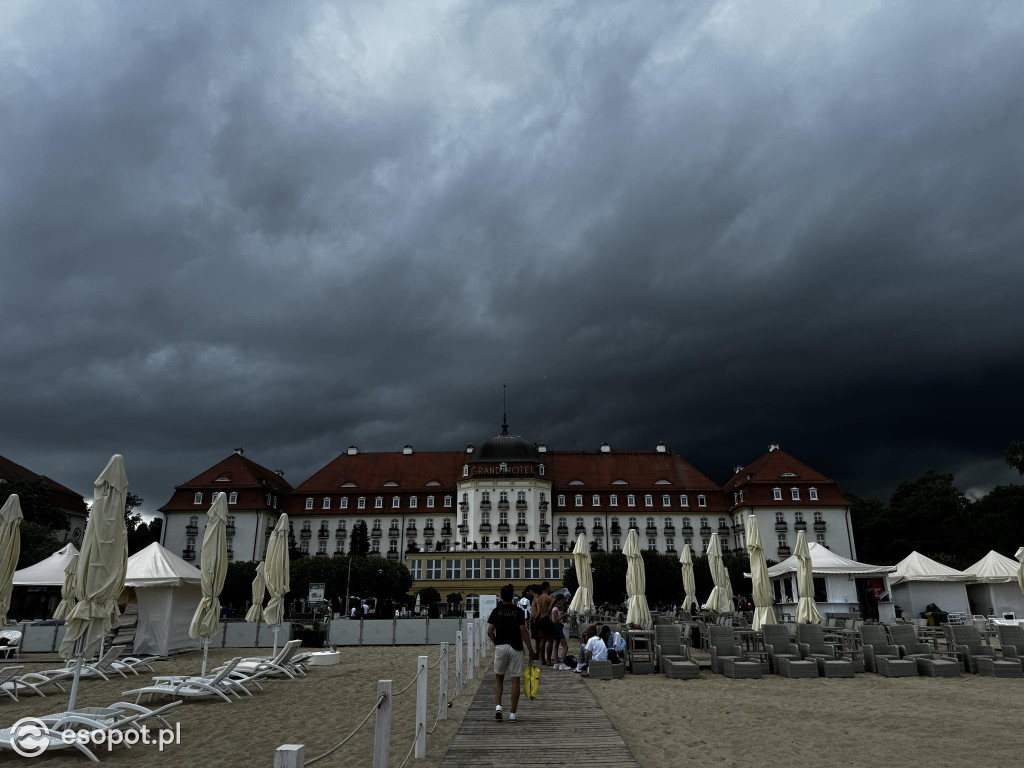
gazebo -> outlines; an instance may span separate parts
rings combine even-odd
[[[973,605],[971,613],[1002,618],[1024,619],[1024,595],[1017,582],[1018,562],[994,551],[989,551],[983,558],[964,570],[969,579],[967,586],[968,597]]]
[[[903,609],[905,616],[917,616],[924,611],[929,604],[934,604],[946,612],[970,612],[966,584],[970,576],[914,551],[896,565],[896,571],[889,576],[893,601]]]
[[[884,566],[861,563],[844,557],[812,541],[808,545],[811,558],[815,589],[815,601],[819,610],[827,619],[828,615],[869,617],[877,604],[878,620],[890,624],[895,618],[894,606],[890,597],[889,574],[895,571],[895,566]],[[783,620],[787,615],[795,616],[798,594],[796,583],[798,560],[794,555],[767,570],[772,583],[776,614]]]
[[[32,619],[49,619],[61,600],[60,590],[65,578],[64,569],[68,563],[78,552],[75,546],[69,543],[40,562],[14,572],[13,579],[14,591],[12,597],[12,607],[8,615],[19,620]]]

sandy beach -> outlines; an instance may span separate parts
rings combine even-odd
[[[228,704],[221,701],[187,701],[176,709],[171,719],[180,722],[182,745],[167,748],[161,754],[156,747],[139,745],[99,755],[104,764],[116,766],[190,766],[206,768],[239,768],[243,766],[272,766],[275,748],[286,743],[305,743],[307,759],[324,752],[346,736],[374,706],[378,679],[393,679],[396,693],[414,678],[418,655],[428,655],[431,664],[438,658],[439,646],[343,648],[341,665],[311,668],[308,677],[295,680],[271,680],[264,683],[264,691]],[[449,721],[442,721],[427,739],[427,758],[415,761],[416,766],[438,767],[479,682],[486,675],[481,664],[475,680],[467,682],[464,692],[449,710]],[[83,680],[79,695],[79,706],[104,706],[120,700],[135,701],[135,696],[125,697],[121,692],[150,683],[148,673],[127,679]],[[415,711],[415,686],[394,701],[391,735],[391,764],[400,765],[413,740]],[[69,694],[57,692],[44,698],[26,694],[16,703],[8,699],[0,703],[3,726],[8,727],[20,718],[64,710]],[[373,739],[373,718],[345,746],[318,766],[366,766],[371,763]],[[88,765],[88,758],[72,749],[32,759],[18,757],[11,751],[0,752],[0,762],[36,766]],[[167,675],[199,672],[202,654],[194,652],[154,665],[155,674]],[[428,672],[428,726],[432,724],[437,711],[438,670]],[[238,654],[235,650],[210,650],[211,662],[220,662]],[[450,692],[454,695],[454,649],[450,661]],[[59,666],[24,663],[22,671]]]
[[[586,680],[640,764],[648,767],[708,764],[727,766],[863,766],[876,765],[921,766],[981,766],[1019,764],[1024,755],[1024,681],[968,676],[955,679],[917,678],[890,679],[872,674],[858,674],[855,679],[789,680],[770,675],[760,680],[733,680],[704,671],[700,680],[670,680],[661,675],[641,675],[613,681]]]

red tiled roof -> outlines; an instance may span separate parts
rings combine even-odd
[[[723,490],[729,503],[732,504],[732,494],[742,489],[744,493],[744,505],[777,504],[848,505],[849,501],[844,498],[834,481],[780,449],[775,449],[766,453],[733,475],[726,483]],[[819,497],[817,501],[810,501],[807,489],[811,487],[816,487]],[[783,499],[777,502],[773,497],[773,487],[782,487]],[[799,501],[792,501],[789,491],[794,487],[801,489]],[[796,476],[785,476],[788,472]]]
[[[560,489],[567,488],[572,481],[581,480],[583,489],[616,491],[631,488],[638,490],[705,490],[709,492],[719,491],[719,487],[680,456],[672,452],[619,450],[603,453],[599,451],[550,451],[544,454],[550,467],[547,472],[554,485]],[[625,480],[628,486],[612,484],[617,480]],[[667,480],[669,484],[657,484],[659,480]]]
[[[203,508],[202,505],[193,505],[194,491],[207,491],[234,490],[239,492],[237,508],[262,508],[264,504],[264,494],[268,492],[279,495],[279,504],[283,502],[292,489],[291,485],[280,475],[241,455],[234,453],[185,483],[176,486],[171,499],[157,511],[176,511]],[[218,477],[227,479],[219,482]]]
[[[426,483],[435,481],[441,484],[441,488],[454,489],[456,479],[462,477],[462,467],[467,461],[468,455],[463,451],[417,452],[406,454],[399,452],[361,452],[354,455],[343,453],[330,462],[293,490],[296,495],[310,493],[337,493],[345,483],[354,483],[353,492],[385,490],[391,493],[429,490]],[[398,485],[385,487],[390,481]]]
[[[48,477],[37,473],[0,455],[0,477],[12,482],[31,480],[41,480],[51,492],[51,503],[61,509],[81,514],[87,514],[87,507],[83,496],[75,491]]]

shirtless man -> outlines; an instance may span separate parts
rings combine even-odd
[[[546,581],[541,584],[541,592],[535,597],[531,607],[531,615],[538,628],[538,654],[542,665],[553,665],[552,654],[554,647],[554,627],[550,616],[554,601],[550,594],[550,583]]]

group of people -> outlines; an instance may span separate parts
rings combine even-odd
[[[537,644],[537,656],[542,666],[550,666],[556,669],[565,670],[571,669],[564,663],[569,649],[564,623],[567,597],[563,594],[552,596],[549,582],[544,581],[539,587],[525,589],[518,603],[533,639]]]

